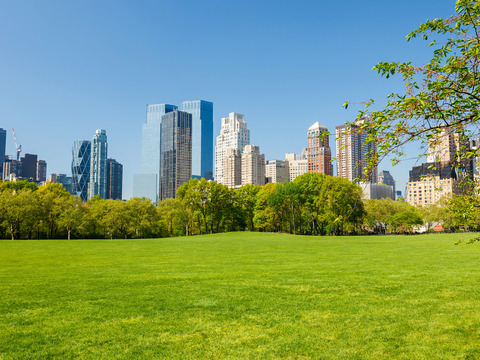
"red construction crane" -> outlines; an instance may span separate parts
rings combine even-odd
[[[18,147],[17,142],[15,134],[13,127],[12,129],[13,135],[16,148],[17,157],[17,161],[19,161],[20,157],[20,153],[22,152],[21,147],[21,145],[19,146]]]

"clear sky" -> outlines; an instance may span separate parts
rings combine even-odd
[[[145,120],[145,105],[155,103],[179,104],[184,100],[202,99],[214,102],[215,137],[219,134],[220,120],[231,112],[243,113],[251,134],[251,143],[259,146],[267,159],[283,159],[286,152],[299,153],[306,144],[306,133],[309,126],[318,120],[334,133],[335,127],[355,118],[360,105],[354,105],[345,110],[341,105],[347,100],[358,103],[372,98],[383,104],[387,94],[401,89],[399,79],[381,79],[371,68],[379,61],[412,61],[419,65],[430,58],[432,49],[419,39],[407,43],[404,36],[427,19],[450,16],[454,11],[454,0],[353,0],[241,1],[219,0],[130,1],[0,0],[0,127],[7,129],[7,153],[14,155],[15,149],[10,128],[14,128],[24,153],[35,153],[48,162],[48,173],[70,173],[72,141],[83,139],[90,140],[96,129],[103,128],[108,132],[109,156],[124,164],[124,199],[132,195],[133,174],[140,172],[141,128]],[[392,168],[389,162],[382,163],[378,169],[390,170],[402,192],[408,179],[408,172],[415,161],[411,160]],[[409,148],[411,157],[418,153],[418,144]],[[330,137],[330,146],[335,150],[334,136]]]

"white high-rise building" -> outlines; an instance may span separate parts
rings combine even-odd
[[[289,166],[289,181],[293,181],[297,177],[307,172],[308,172],[308,160],[307,156],[308,152],[307,149],[303,149],[302,153],[297,155],[294,153],[285,153],[285,161],[287,161]]]
[[[225,184],[223,169],[224,159],[226,156],[226,149],[234,149],[243,152],[246,145],[250,144],[250,133],[245,122],[243,114],[235,113],[231,112],[227,118],[222,118],[220,134],[217,138],[215,149],[215,171],[214,178],[217,183]]]
[[[240,151],[235,149],[226,149],[226,155],[223,161],[223,173],[224,185],[230,188],[237,188],[241,186],[241,163],[242,155]]]
[[[251,145],[246,145],[242,155],[242,186],[248,184],[258,185],[262,186],[265,185],[265,158],[264,154],[260,154],[259,146]]]

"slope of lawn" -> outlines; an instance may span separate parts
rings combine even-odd
[[[251,233],[230,233],[205,236],[141,240],[23,241],[0,241],[0,359],[143,359],[329,359],[474,359],[480,357],[480,244],[453,246],[463,235],[382,236],[348,237],[314,237]]]

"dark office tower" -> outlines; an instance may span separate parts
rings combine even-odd
[[[122,200],[122,189],[123,169],[123,165],[118,162],[114,159],[107,159],[107,198],[115,200],[118,199]]]
[[[0,128],[0,169],[3,169],[3,163],[5,159],[6,145],[6,130],[5,130],[2,128]],[[2,172],[0,172],[0,178],[2,178],[2,177]]]
[[[175,110],[162,116],[161,125],[161,160],[160,191],[161,199],[175,198],[177,189],[184,183],[189,181],[191,177],[192,165],[192,115],[186,112]]]
[[[181,106],[181,110],[192,114],[192,178],[204,178],[208,180],[213,179],[213,159],[214,155],[213,148],[213,104],[214,103],[202,100],[198,100],[194,101],[184,101]]]
[[[84,203],[88,198],[88,186],[90,179],[90,168],[91,146],[91,142],[84,140],[78,140],[73,143],[72,152],[72,192],[76,195],[80,197]]]
[[[36,171],[36,181],[41,182],[47,181],[46,180],[47,168],[47,164],[46,161],[42,160],[38,160],[37,162]]]
[[[20,160],[22,164],[22,177],[27,180],[32,179],[30,180],[35,180],[36,178],[37,159],[37,155],[31,154],[25,154],[25,156],[20,159]]]

